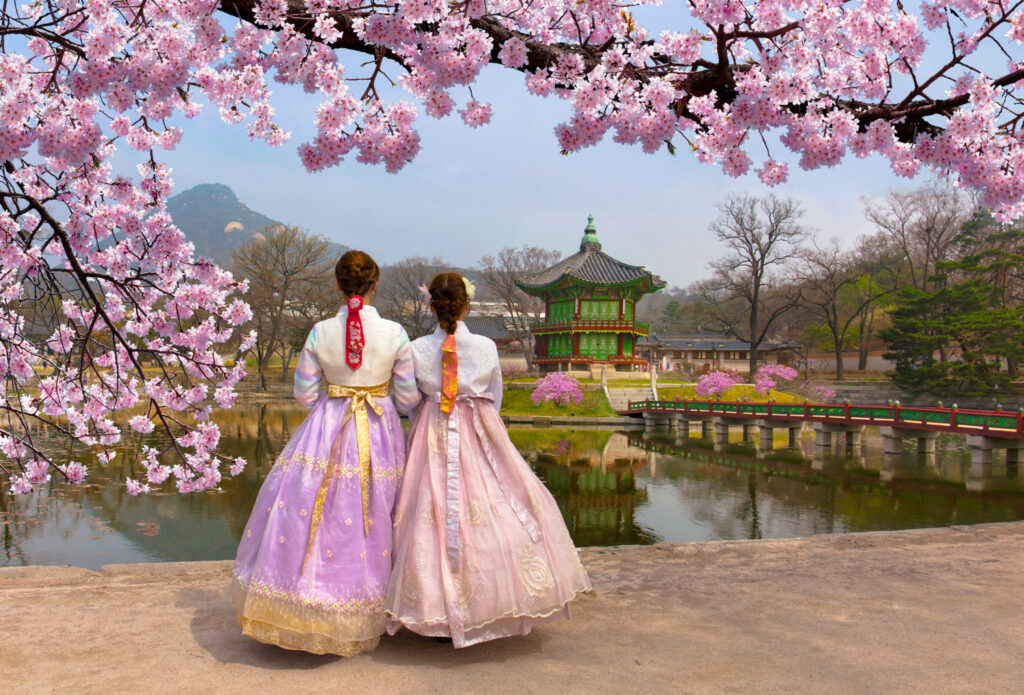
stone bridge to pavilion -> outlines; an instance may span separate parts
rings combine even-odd
[[[1018,464],[1024,444],[1024,408],[1017,411],[961,409],[955,407],[902,407],[898,402],[882,405],[865,405],[814,403],[794,404],[686,400],[680,401],[646,400],[632,403],[620,414],[643,418],[647,429],[669,428],[687,437],[693,427],[700,427],[702,437],[713,438],[717,446],[727,444],[731,427],[742,427],[744,441],[756,443],[761,451],[774,448],[774,432],[779,429],[788,431],[788,446],[796,448],[803,427],[812,426],[819,450],[860,456],[865,426],[879,426],[886,454],[900,454],[903,450],[903,439],[916,439],[918,453],[933,454],[938,436],[944,433],[965,434],[971,453],[971,463],[977,465],[991,465],[994,450],[1005,450],[1007,464]]]

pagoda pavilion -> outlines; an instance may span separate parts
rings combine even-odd
[[[636,356],[635,348],[639,337],[648,335],[650,326],[635,319],[635,305],[644,294],[655,292],[665,286],[664,281],[643,267],[625,264],[602,252],[591,214],[581,242],[579,252],[542,271],[521,277],[516,284],[527,293],[545,301],[545,315],[530,326],[535,344],[535,363],[542,371],[587,370],[593,365],[608,364],[618,371],[635,371],[647,361]]]

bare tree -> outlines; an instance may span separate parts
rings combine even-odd
[[[383,268],[375,297],[375,303],[383,317],[400,323],[406,330],[411,340],[427,334],[433,329],[435,320],[428,303],[418,286],[428,284],[434,274],[447,266],[440,257],[409,257]]]
[[[924,291],[932,290],[939,264],[951,260],[956,250],[956,241],[964,225],[971,217],[974,207],[969,196],[945,182],[936,182],[929,186],[911,191],[892,191],[881,201],[864,200],[865,217],[874,224],[879,233],[889,238],[901,253],[907,268],[907,280],[914,288]]]
[[[490,295],[504,310],[503,318],[506,329],[518,343],[527,362],[528,369],[533,369],[530,325],[531,318],[539,315],[544,310],[544,302],[539,298],[528,295],[515,285],[516,281],[525,275],[538,272],[556,263],[561,257],[560,252],[527,245],[517,247],[505,247],[494,256],[487,255],[480,259],[480,280]]]
[[[709,227],[728,248],[726,255],[710,263],[714,277],[695,285],[696,292],[702,296],[700,311],[712,324],[750,344],[749,368],[752,375],[756,370],[758,349],[777,320],[800,303],[799,288],[783,283],[778,270],[788,261],[797,257],[800,251],[799,245],[806,237],[806,230],[797,222],[803,213],[798,203],[791,199],[780,199],[773,195],[762,198],[744,195],[730,197],[719,206],[719,217]]]
[[[889,290],[874,283],[858,285],[863,276],[856,253],[841,251],[838,241],[833,239],[826,245],[820,246],[815,242],[813,247],[802,254],[798,276],[802,286],[804,300],[828,330],[836,361],[835,372],[836,379],[844,378],[843,352],[850,329],[877,299],[889,294]]]
[[[330,285],[333,281],[330,271],[331,256],[329,241],[293,225],[266,226],[232,252],[232,268],[236,274],[249,280],[249,293],[247,298],[253,312],[253,321],[258,335],[255,347],[261,389],[266,389],[265,373],[271,357],[280,352],[282,359],[282,381],[286,379],[292,356],[291,336],[297,321],[303,320],[303,309],[310,295],[310,288],[323,283]]]
[[[901,248],[884,232],[861,237],[854,252],[860,275],[850,290],[852,295],[862,299],[874,296],[858,317],[857,335],[858,339],[858,369],[863,371],[867,368],[869,355],[876,331],[883,327],[887,319],[883,304],[899,287],[905,269]]]

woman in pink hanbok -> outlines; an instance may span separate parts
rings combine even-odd
[[[385,629],[384,602],[392,560],[392,513],[405,462],[404,433],[391,396],[404,411],[418,403],[408,334],[398,324],[381,318],[367,302],[375,290],[380,271],[376,263],[362,251],[349,251],[339,260],[335,276],[346,303],[335,317],[315,324],[300,355],[295,373],[295,398],[312,411],[289,440],[263,484],[241,540],[233,570],[238,621],[243,632],[257,640],[289,649],[349,656],[374,648]]]
[[[411,343],[417,384],[424,398],[412,424],[406,472],[395,513],[394,565],[385,605],[390,635],[403,626],[419,634],[451,639],[458,648],[501,637],[525,634],[540,620],[568,617],[568,604],[577,593],[591,588],[555,501],[512,444],[499,414],[502,392],[501,372],[495,343],[484,337],[472,334],[459,319],[468,311],[471,288],[457,272],[436,275],[429,287],[430,304],[440,324],[434,333]]]

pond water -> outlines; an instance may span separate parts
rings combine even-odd
[[[671,434],[613,430],[512,427],[511,438],[556,498],[578,546],[806,536],[821,533],[903,529],[1024,519],[1024,479],[998,457],[992,467],[973,467],[962,436],[941,436],[936,455],[922,457],[907,449],[902,456],[884,456],[878,431],[868,428],[861,457],[815,457],[814,441],[808,432],[798,449],[781,449],[786,442],[778,438],[775,452],[762,456],[736,439],[719,451],[697,436],[680,441]],[[225,479],[220,490],[183,496],[166,489],[134,498],[123,489],[122,455],[106,468],[92,460],[87,484],[78,487],[54,481],[27,497],[0,493],[0,566],[36,564],[97,568],[109,563],[231,559],[261,483],[282,447],[308,411],[293,404],[274,403],[241,407],[217,415],[223,431],[222,451],[247,458],[250,464],[239,477]]]

